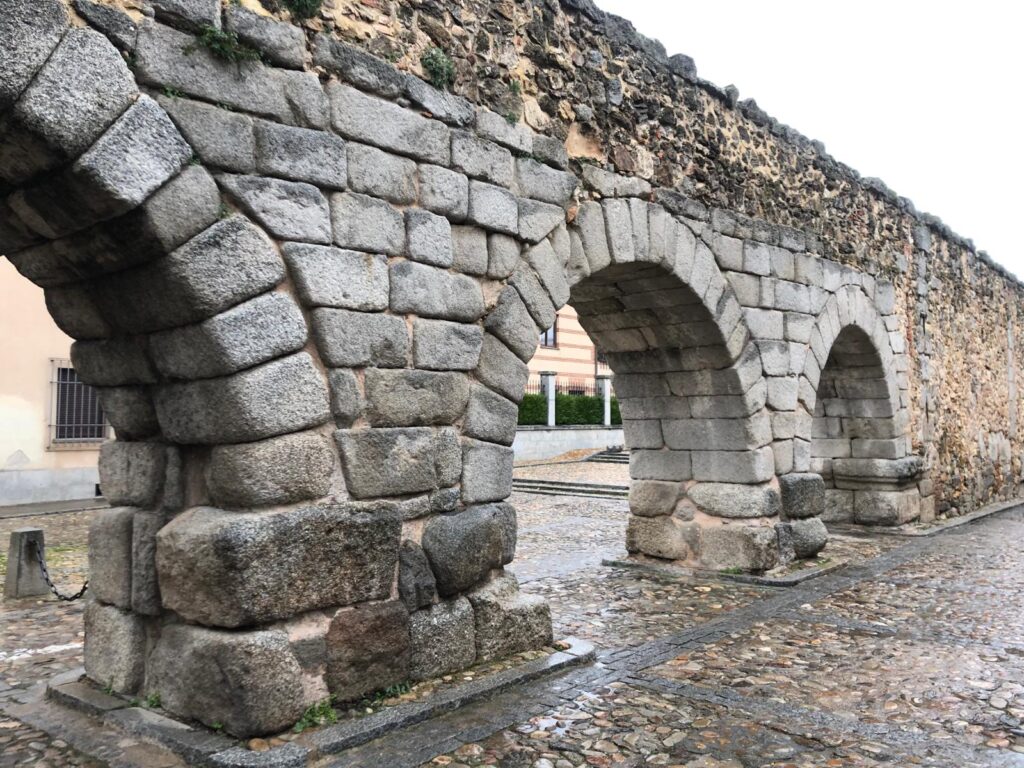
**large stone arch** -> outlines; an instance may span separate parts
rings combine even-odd
[[[830,297],[814,323],[800,387],[800,433],[810,444],[810,470],[822,475],[826,486],[826,520],[870,524],[895,525],[915,519],[920,513],[920,496],[917,486],[924,468],[921,458],[913,455],[909,432],[909,413],[898,380],[899,372],[907,369],[901,334],[890,330],[872,299],[858,286],[845,286]]]

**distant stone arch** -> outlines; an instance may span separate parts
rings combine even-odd
[[[811,470],[822,476],[826,487],[826,520],[893,526],[915,519],[920,513],[920,496],[916,486],[923,469],[921,458],[910,455],[909,418],[897,380],[898,370],[907,370],[904,352],[893,348],[892,335],[871,299],[858,287],[846,286],[830,298],[815,322],[802,379],[801,401],[806,417],[800,421],[803,434],[811,446]]]

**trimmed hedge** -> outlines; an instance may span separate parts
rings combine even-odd
[[[555,400],[556,424],[560,426],[577,425],[601,425],[603,421],[603,398],[598,396],[573,395],[556,393]],[[526,394],[520,404],[518,425],[538,425],[542,426],[547,424],[547,399],[545,394]],[[621,425],[621,417],[617,400],[614,396],[611,400],[611,420],[613,425]]]

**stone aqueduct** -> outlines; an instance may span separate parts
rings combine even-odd
[[[75,342],[72,358],[83,379],[96,386],[118,437],[101,451],[102,488],[116,507],[99,518],[90,535],[92,600],[86,612],[86,663],[89,676],[122,692],[160,692],[165,709],[245,736],[284,728],[329,693],[348,700],[398,681],[436,676],[551,641],[548,607],[524,595],[503,568],[514,558],[517,519],[509,503],[517,409],[539,333],[569,301],[613,369],[631,456],[630,551],[711,568],[763,569],[819,551],[827,541],[822,518],[886,525],[966,510],[1020,493],[1019,403],[1014,383],[1023,362],[1013,342],[1022,287],[949,230],[746,103],[697,79],[692,68],[583,2],[507,3],[487,14],[456,3],[388,15],[412,48],[474,34],[477,71],[506,66],[510,47],[532,86],[517,107],[540,131],[485,106],[499,97],[469,81],[466,60],[457,55],[455,96],[365,51],[380,41],[324,16],[304,28],[218,0],[153,0],[145,15],[86,0],[7,0],[0,28],[0,251],[45,292],[50,313]],[[226,62],[203,41],[208,28],[229,30],[261,60]],[[568,70],[587,99],[566,99]]]

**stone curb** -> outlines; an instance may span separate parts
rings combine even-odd
[[[303,739],[304,743],[296,741],[262,752],[254,752],[239,746],[235,739],[183,723],[142,707],[133,707],[120,697],[109,695],[82,680],[85,671],[80,668],[54,677],[46,687],[46,696],[51,702],[92,716],[111,728],[153,741],[179,755],[190,765],[218,768],[300,768],[319,756],[337,754],[399,729],[413,725],[508,689],[594,661],[596,657],[594,645],[572,637],[565,639],[570,648],[448,689],[425,702],[413,702],[386,709],[366,717],[318,729]]]
[[[681,578],[691,577],[715,579],[772,587],[792,587],[813,579],[833,573],[849,565],[847,560],[837,561],[823,568],[814,569],[782,577],[759,576],[750,574],[732,574],[709,570],[651,563],[629,558],[620,559],[603,559],[601,564],[605,566],[626,568]]]
[[[846,523],[826,523],[829,532],[848,535],[873,536],[879,535],[910,538],[919,538],[935,536],[948,530],[967,525],[995,514],[1024,506],[1019,498],[1000,502],[996,502],[964,515],[949,519],[943,522],[924,529],[918,528],[913,524],[907,526],[890,528],[874,526],[863,526]]]

